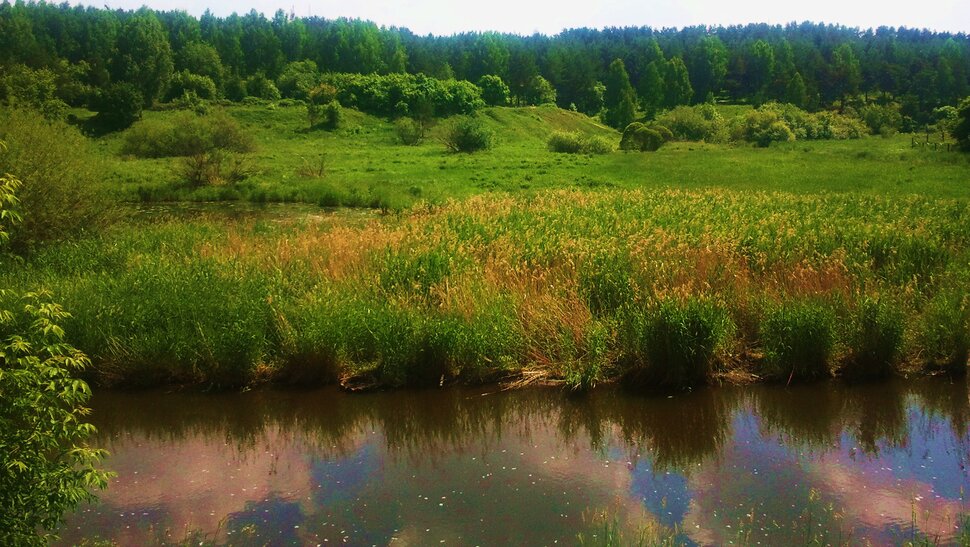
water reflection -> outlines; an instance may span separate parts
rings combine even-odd
[[[934,537],[950,538],[956,533],[967,487],[969,394],[965,382],[925,381],[849,387],[838,385],[704,389],[671,397],[644,397],[606,389],[578,399],[554,390],[503,392],[485,388],[347,395],[334,390],[306,392],[259,391],[240,394],[101,393],[94,401],[98,443],[113,452],[108,466],[119,474],[100,503],[72,515],[62,533],[65,543],[96,535],[130,545],[183,539],[196,532],[235,544],[296,544],[330,541],[376,544],[397,540],[420,544],[444,541],[485,544],[574,542],[577,533],[592,529],[591,514],[608,513],[629,533],[655,524],[679,528],[681,541],[708,545],[736,540],[778,543],[867,539],[879,543],[910,537],[913,526]]]

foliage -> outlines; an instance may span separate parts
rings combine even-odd
[[[337,98],[342,105],[373,114],[392,117],[397,116],[408,116],[418,118],[443,117],[458,114],[471,114],[485,105],[481,95],[481,89],[467,81],[440,80],[422,75],[398,74],[379,75],[345,74],[330,73],[322,76],[322,82],[337,89]]]
[[[108,221],[110,208],[98,184],[103,174],[102,163],[94,153],[90,143],[74,128],[63,122],[49,120],[34,111],[12,110],[0,113],[0,140],[6,141],[7,147],[0,151],[0,173],[12,173],[23,183],[18,193],[19,209],[24,218],[23,223],[10,231],[10,243],[14,250],[21,253],[29,251],[40,243],[73,237],[98,230]]]
[[[485,75],[479,80],[477,85],[481,90],[482,98],[487,106],[504,106],[509,103],[510,95],[510,91],[508,85],[503,81],[501,77],[494,75]]]
[[[312,96],[307,105],[307,112],[311,129],[317,127],[332,130],[339,128],[341,124],[342,116],[342,111],[340,103],[336,100],[332,100],[326,103],[317,103],[321,96]]]
[[[167,87],[174,69],[171,47],[164,30],[154,13],[147,10],[140,10],[123,24],[116,44],[118,55],[112,59],[111,69],[113,80],[130,84],[136,87],[142,98],[144,106],[149,107],[160,97]]]
[[[153,158],[179,156],[191,156],[208,153],[213,150],[221,150],[242,153],[252,152],[255,147],[254,139],[231,117],[223,111],[216,111],[208,115],[200,116],[189,113],[181,113],[167,120],[153,119],[140,121],[125,132],[121,153],[143,158]]]
[[[98,112],[96,119],[98,125],[108,130],[121,130],[130,126],[141,117],[144,100],[141,94],[134,85],[126,83],[116,83],[100,90],[92,102],[91,106],[94,111]]]
[[[662,134],[646,125],[639,122],[633,122],[626,127],[623,132],[620,144],[620,149],[630,151],[656,151],[664,144],[665,140]]]
[[[463,152],[467,153],[490,149],[494,142],[494,134],[479,118],[472,116],[463,116],[452,121],[447,128],[442,139],[447,149],[453,152]]]
[[[245,81],[245,88],[247,96],[255,97],[261,99],[273,101],[281,99],[281,95],[275,84],[262,73],[257,73]]]
[[[961,149],[966,152],[970,152],[970,95],[962,100],[958,108],[957,117],[957,122],[952,132],[953,135]]]
[[[310,60],[304,60],[302,61],[295,61],[287,64],[283,71],[277,79],[276,84],[280,92],[283,97],[304,100],[309,99],[311,91],[319,85],[320,74],[316,64]]]
[[[617,58],[610,65],[606,85],[604,100],[605,110],[603,114],[603,121],[608,125],[617,129],[624,128],[632,122],[636,113],[637,98],[622,60]]]
[[[55,537],[51,534],[61,521],[64,513],[82,502],[95,499],[90,490],[106,488],[108,475],[96,467],[106,453],[86,446],[85,441],[94,431],[94,427],[81,421],[89,410],[83,406],[91,396],[87,384],[75,376],[90,363],[85,355],[65,342],[61,322],[70,316],[45,293],[27,293],[20,297],[8,290],[0,290],[0,508],[0,541],[9,545],[32,544],[42,545]]]
[[[968,359],[970,355],[970,303],[968,303],[965,291],[948,291],[938,293],[927,305],[920,334],[920,347],[924,348],[923,360],[928,368],[956,375],[966,374]]]
[[[871,134],[876,135],[892,135],[899,131],[902,127],[902,116],[900,112],[900,106],[897,102],[883,105],[874,103],[866,105],[859,110],[859,116],[863,122],[867,125]]]
[[[243,155],[233,153],[221,148],[211,148],[188,155],[182,159],[180,174],[182,179],[192,187],[234,184],[246,179],[253,173],[247,158]]]
[[[410,146],[418,145],[423,141],[427,134],[427,127],[423,123],[407,117],[397,119],[394,124],[396,134],[401,143]]]
[[[216,98],[217,92],[216,85],[209,76],[204,76],[190,73],[187,69],[179,72],[175,73],[170,83],[165,97],[167,101],[172,101],[178,99],[188,93],[193,93],[198,97],[205,100],[211,100]]]
[[[753,143],[760,147],[767,147],[773,142],[789,142],[795,140],[795,134],[775,110],[763,107],[747,113],[734,128],[736,138]]]
[[[656,123],[665,127],[673,134],[675,139],[693,141],[720,142],[725,140],[726,125],[723,118],[712,105],[705,104],[696,106],[678,106],[657,117]]]
[[[586,136],[579,132],[556,131],[551,134],[547,142],[548,148],[553,152],[577,154],[606,154],[612,152],[615,144],[604,137],[598,136]]]
[[[23,65],[15,65],[6,71],[0,78],[0,103],[37,110],[50,120],[64,119],[68,107],[66,103],[57,96],[57,76],[53,71],[46,69],[35,70]]]
[[[557,92],[550,82],[541,76],[535,75],[529,82],[525,90],[524,97],[526,104],[533,105],[556,104]]]

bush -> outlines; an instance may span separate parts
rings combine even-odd
[[[85,355],[65,342],[60,322],[70,316],[45,293],[27,293],[22,297],[5,290],[0,290],[0,508],[0,541],[5,545],[44,545],[57,538],[50,533],[61,523],[65,512],[96,498],[89,490],[106,488],[109,475],[95,467],[105,455],[104,451],[88,447],[84,441],[95,431],[92,425],[80,421],[89,412],[84,406],[91,394],[87,384],[74,376],[90,363]]]
[[[859,112],[860,117],[868,127],[870,133],[883,135],[888,134],[895,134],[902,126],[902,116],[900,112],[900,105],[897,103],[891,103],[886,105],[872,104],[867,105],[861,108]]]
[[[760,147],[767,147],[773,142],[789,142],[795,140],[795,134],[776,109],[770,107],[766,108],[764,106],[756,110],[747,112],[735,126],[734,135],[736,139],[754,143]]]
[[[830,374],[830,365],[835,343],[835,316],[833,312],[819,303],[811,302],[790,302],[781,304],[767,311],[760,326],[760,338],[763,349],[767,375],[778,378],[787,378],[799,380],[819,378]]]
[[[310,101],[307,105],[307,111],[309,122],[311,128],[321,128],[329,130],[338,129],[343,119],[341,106],[339,102],[334,100],[324,104],[318,104],[312,96]]]
[[[673,387],[683,387],[705,383],[712,372],[716,353],[729,338],[733,327],[726,310],[710,301],[694,298],[685,300],[665,299],[646,311],[630,310],[625,321],[626,345],[635,368],[631,376],[637,383]]]
[[[44,114],[48,119],[55,120],[64,119],[68,108],[67,104],[57,96],[57,74],[48,69],[32,69],[23,65],[16,65],[5,68],[5,73],[0,78],[0,103],[34,109]]]
[[[151,158],[200,155],[215,150],[221,150],[239,153],[251,152],[255,147],[254,139],[240,127],[237,121],[222,111],[218,111],[209,115],[199,116],[189,113],[180,113],[171,117],[146,119],[136,124],[125,133],[122,149],[122,153],[144,158]]]
[[[712,104],[704,104],[695,106],[679,106],[663,114],[656,119],[656,123],[667,128],[676,140],[692,141],[723,142],[726,137],[726,127],[723,119]]]
[[[92,102],[91,108],[98,113],[95,120],[95,125],[108,130],[120,130],[130,126],[141,117],[142,110],[144,102],[141,93],[133,85],[125,83],[115,83],[99,91]]]
[[[494,138],[493,134],[478,117],[464,116],[452,122],[446,131],[443,140],[446,147],[453,152],[462,152],[469,153],[481,150],[486,150],[492,147]]]
[[[320,75],[316,63],[310,60],[289,62],[277,79],[277,86],[282,96],[288,98],[303,100],[308,99],[310,93],[319,83]]]
[[[559,153],[608,154],[614,151],[614,143],[608,138],[601,136],[585,136],[578,132],[572,132],[556,131],[551,134],[547,142],[549,150]]]
[[[867,299],[861,303],[850,326],[851,330],[848,340],[850,354],[841,372],[845,377],[856,379],[886,377],[892,373],[894,365],[902,350],[903,332],[903,318],[897,307],[885,301]]]
[[[110,218],[108,202],[98,186],[103,176],[102,164],[87,139],[74,128],[63,122],[46,120],[41,114],[32,111],[13,110],[0,113],[0,140],[7,142],[6,150],[0,149],[0,173],[9,173],[20,179],[22,186],[18,192],[19,210],[25,221],[10,232],[10,244],[17,252],[25,252],[37,244],[49,241],[63,239],[96,230],[105,224]]]
[[[659,132],[639,122],[633,122],[626,127],[623,132],[620,144],[620,149],[630,151],[657,151],[664,143],[664,138]]]
[[[165,96],[165,101],[173,101],[180,98],[187,93],[193,93],[199,98],[205,100],[211,100],[216,98],[216,86],[212,79],[206,76],[201,76],[184,70],[175,74],[170,82],[168,90]]]
[[[406,117],[398,119],[395,123],[395,131],[401,143],[407,145],[412,146],[420,144],[426,136],[427,132],[426,126],[422,123]]]
[[[265,100],[274,101],[281,99],[281,95],[275,84],[260,72],[246,80],[245,87],[247,96],[250,96]]]
[[[217,185],[234,184],[247,178],[253,173],[248,160],[245,156],[222,150],[224,149],[215,148],[185,157],[182,161],[180,174],[185,182],[194,187]]]
[[[399,74],[378,75],[344,74],[331,73],[321,76],[321,82],[337,90],[336,98],[341,105],[372,114],[391,117],[407,116],[425,119],[435,116],[448,116],[458,114],[470,114],[485,106],[480,89],[468,81],[440,80],[423,75]]]
[[[957,110],[957,119],[952,131],[952,136],[956,139],[960,149],[966,152],[970,152],[970,96],[962,100]]]

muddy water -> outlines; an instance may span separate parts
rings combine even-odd
[[[200,538],[235,544],[484,544],[575,544],[579,534],[594,545],[608,527],[630,538],[663,530],[687,544],[845,542],[899,543],[924,534],[940,544],[952,541],[967,510],[970,407],[966,382],[931,380],[860,387],[833,385],[704,389],[674,396],[636,396],[612,389],[575,399],[550,389],[501,392],[488,388],[348,395],[332,389],[308,392],[260,391],[238,394],[99,393],[93,402],[98,444],[112,452],[106,466],[118,474],[98,505],[82,507],[61,530],[64,544],[99,536],[128,546]]]

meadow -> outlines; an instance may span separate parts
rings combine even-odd
[[[341,129],[309,131],[304,108],[251,104],[227,109],[255,141],[250,176],[240,183],[195,187],[179,182],[177,158],[139,158],[123,153],[126,132],[97,138],[94,145],[106,166],[102,184],[128,214],[100,233],[42,247],[0,274],[0,283],[19,290],[47,286],[74,316],[65,326],[70,340],[93,359],[89,378],[107,385],[195,384],[231,388],[267,381],[307,384],[339,381],[348,389],[457,382],[561,383],[577,391],[617,379],[642,388],[674,388],[716,381],[804,381],[836,375],[852,380],[915,373],[965,373],[970,345],[970,219],[967,157],[910,146],[909,135],[842,141],[798,141],[762,147],[675,141],[652,153],[558,154],[546,149],[549,133],[566,130],[620,140],[618,133],[583,115],[551,107],[488,108],[481,117],[497,138],[493,149],[472,154],[450,154],[438,140],[443,123],[419,146],[401,145],[390,122],[346,109]],[[179,112],[146,112],[147,119],[166,120]]]

